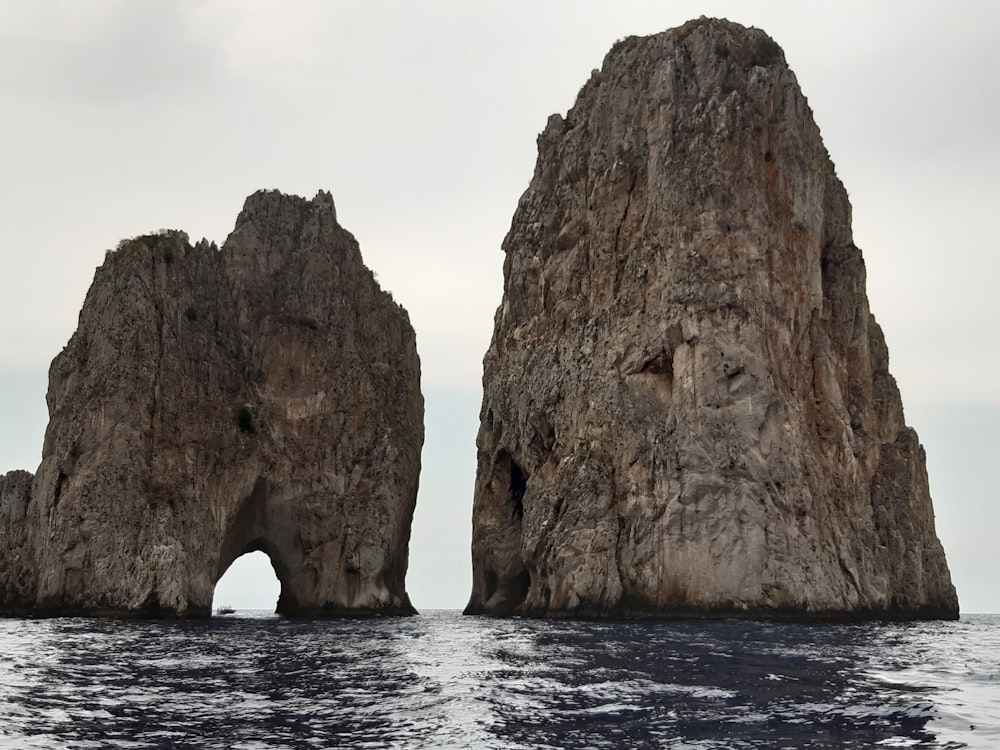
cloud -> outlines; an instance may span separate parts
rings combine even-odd
[[[25,95],[80,100],[99,104],[120,103],[190,94],[226,70],[222,52],[198,25],[197,4],[190,2],[133,2],[129,0],[108,0],[83,4],[68,1],[9,5],[0,12],[0,27],[7,29],[0,37],[0,87]]]

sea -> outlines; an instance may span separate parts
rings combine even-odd
[[[203,621],[129,621],[80,618],[0,620],[0,748],[217,748],[248,750],[339,748],[906,748],[1000,748],[1000,615],[965,615],[957,622],[796,625],[745,621],[583,622],[463,617],[458,611],[438,610],[412,617],[362,620],[293,620],[260,611],[241,611]]]

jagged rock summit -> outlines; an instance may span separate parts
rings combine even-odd
[[[868,309],[863,258],[852,240],[850,206],[808,106],[779,46],[762,31],[721,20],[701,19],[658,35],[621,40],[586,84],[566,117],[553,115],[538,140],[538,163],[505,240],[504,293],[486,360],[473,519],[473,589],[466,613],[550,617],[661,616],[736,616],[808,618],[957,618],[957,597],[935,529],[922,448],[905,420],[882,333]]]
[[[412,614],[404,583],[410,527],[417,490],[423,432],[423,407],[414,332],[405,311],[382,290],[364,265],[355,239],[337,223],[332,196],[321,191],[312,201],[260,191],[248,198],[231,235],[220,250],[204,240],[192,247],[184,233],[171,231],[123,242],[97,272],[80,315],[78,330],[51,365],[48,398],[50,420],[37,476],[11,471],[0,483],[0,611],[10,614],[209,616],[215,583],[238,556],[257,549],[268,553],[282,588],[276,610],[289,615]]]

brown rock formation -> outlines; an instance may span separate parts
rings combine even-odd
[[[765,33],[724,21],[703,19],[652,37],[627,39],[615,45],[565,118],[554,114],[538,140],[538,164],[505,241],[504,294],[485,364],[473,537],[474,585],[466,613],[563,617],[713,615],[810,618],[957,617],[957,598],[935,530],[922,449],[905,420],[881,331],[869,311],[862,255],[851,239],[851,209],[807,104],[779,48]]]
[[[331,196],[321,192],[312,201],[261,191],[250,197],[222,250],[204,241],[192,247],[183,233],[174,231],[124,241],[97,272],[70,342],[51,364],[48,400],[50,415],[42,459],[26,509],[19,504],[21,485],[3,495],[4,523],[19,529],[24,512],[31,577],[29,587],[0,586],[2,610],[50,614],[208,616],[215,584],[238,555],[260,549],[269,555],[282,588],[277,611],[292,615],[412,614],[404,583],[410,526],[418,484],[423,408],[414,333],[404,310],[379,289],[352,236],[338,224]],[[29,601],[12,596],[32,589]]]
[[[0,608],[0,612],[6,611],[21,615],[30,613],[30,604],[34,599],[34,574],[28,543],[28,526],[26,518],[31,496],[32,476],[28,471],[16,470],[0,476]]]

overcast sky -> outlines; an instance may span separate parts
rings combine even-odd
[[[533,175],[536,137],[552,112],[564,113],[617,38],[660,32],[704,13],[763,28],[782,46],[810,104],[853,205],[855,238],[867,261],[871,308],[884,328],[908,418],[925,444],[938,524],[964,611],[1000,611],[999,479],[993,465],[1000,456],[1000,360],[997,213],[1000,202],[1000,5],[992,2],[613,2],[312,1],[0,0],[0,470],[36,467],[41,457],[47,365],[69,339],[94,270],[119,239],[166,227],[223,242],[248,194],[265,187],[311,197],[320,189],[331,190],[341,223],[358,238],[365,261],[411,315],[422,363],[427,435],[407,587],[417,608],[462,608],[471,588],[471,513],[481,369],[502,287],[500,245],[520,195]],[[227,576],[225,594],[239,606],[273,607],[277,582],[264,595],[252,562]]]

